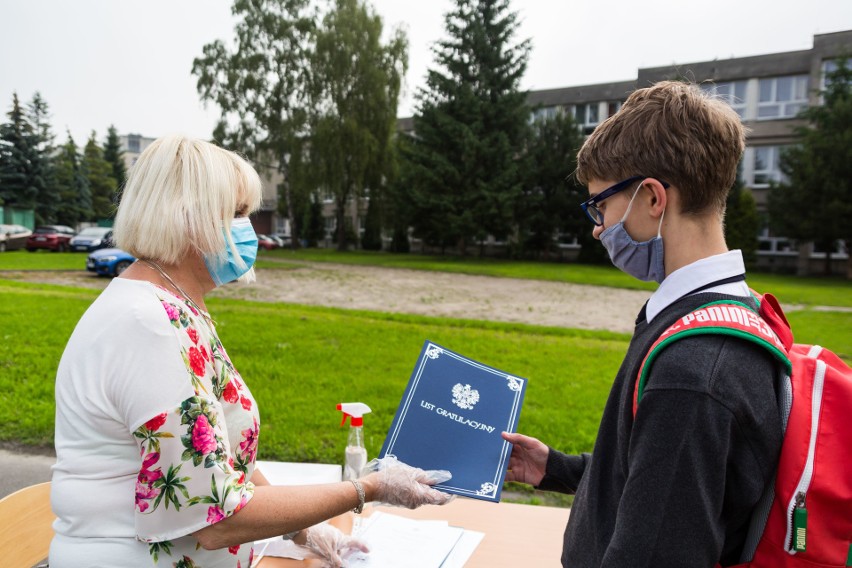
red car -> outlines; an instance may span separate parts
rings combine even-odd
[[[60,225],[47,225],[36,227],[35,231],[29,236],[26,242],[26,251],[33,252],[39,249],[45,249],[57,252],[64,252],[69,250],[69,241],[76,233],[71,227]]]

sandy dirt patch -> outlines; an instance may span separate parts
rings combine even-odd
[[[651,292],[615,289],[565,283],[387,268],[304,262],[294,269],[262,269],[257,271],[257,282],[251,285],[231,284],[212,292],[209,297],[223,297],[265,302],[282,302],[343,308],[519,323],[632,333],[636,315]],[[109,283],[109,279],[78,271],[54,272],[0,272],[2,278],[97,288],[103,288]]]

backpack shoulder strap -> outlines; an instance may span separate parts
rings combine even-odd
[[[633,405],[634,417],[641,400],[650,369],[654,361],[664,347],[679,339],[701,334],[722,334],[741,338],[755,343],[765,348],[786,366],[788,375],[792,367],[787,354],[788,348],[772,327],[756,312],[746,304],[731,300],[723,300],[705,304],[682,317],[664,331],[652,345],[642,362],[638,372],[634,390]]]

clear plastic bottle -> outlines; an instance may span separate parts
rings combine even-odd
[[[343,420],[341,424],[345,424],[347,417],[351,419],[344,459],[343,480],[356,479],[361,476],[361,472],[367,462],[367,451],[364,443],[363,424],[363,415],[371,411],[369,407],[362,403],[342,403],[337,405],[337,409],[343,411]]]

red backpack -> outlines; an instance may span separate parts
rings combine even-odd
[[[757,297],[759,313],[739,301],[721,301],[709,303],[682,317],[665,331],[652,346],[642,363],[637,377],[633,408],[634,415],[641,399],[648,373],[656,356],[669,343],[691,335],[711,333],[732,335],[752,341],[767,349],[786,366],[786,391],[782,397],[782,416],[785,430],[774,487],[770,487],[756,507],[739,568],[784,568],[788,567],[835,568],[852,566],[852,369],[833,353],[821,347],[793,343],[793,334],[776,298],[769,294]]]

